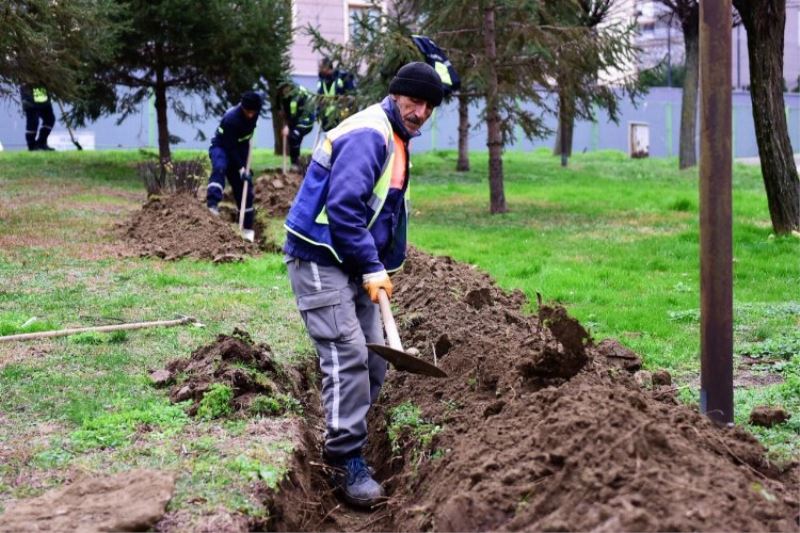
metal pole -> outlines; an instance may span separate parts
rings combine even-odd
[[[733,292],[732,283],[732,215],[731,182],[732,170],[731,145],[732,123],[731,52],[731,0],[719,0],[711,2],[700,2],[700,16],[699,39],[701,103],[700,108],[700,225],[701,373],[700,407],[702,412],[719,424],[730,424],[733,420],[733,340],[732,317]]]

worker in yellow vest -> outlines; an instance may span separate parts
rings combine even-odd
[[[289,277],[299,310],[318,353],[322,375],[322,393],[327,425],[323,459],[335,472],[332,481],[339,494],[350,504],[370,508],[385,497],[383,490],[363,458],[362,451],[367,439],[367,412],[377,398],[383,384],[387,363],[367,347],[367,343],[384,344],[377,302],[382,289],[390,299],[392,291],[391,273],[400,269],[405,261],[409,170],[408,145],[444,98],[441,79],[433,68],[421,61],[402,66],[390,83],[389,94],[383,101],[349,117],[328,133],[315,149],[309,166],[286,220],[287,239],[284,248]]]
[[[344,70],[334,69],[333,62],[330,58],[324,57],[318,64],[318,76],[317,91],[319,103],[317,111],[317,116],[320,122],[322,130],[328,132],[351,113],[351,107],[349,99],[345,97],[355,91],[353,76]]]
[[[20,91],[23,110],[26,118],[26,126],[25,137],[28,150],[45,150],[50,151],[54,150],[46,143],[55,122],[55,117],[51,101],[46,89],[40,86],[35,87],[27,85],[21,85]]]

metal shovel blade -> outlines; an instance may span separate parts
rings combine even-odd
[[[367,347],[389,362],[393,364],[396,369],[407,372],[441,378],[447,377],[447,373],[438,367],[431,364],[424,360],[387,346],[375,344],[367,344]]]

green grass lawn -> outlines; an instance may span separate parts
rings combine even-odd
[[[173,508],[203,514],[220,506],[256,515],[263,511],[246,493],[254,475],[278,473],[289,444],[279,439],[265,443],[252,424],[239,420],[192,421],[166,401],[165,393],[150,386],[145,374],[239,326],[247,329],[256,341],[269,343],[282,361],[312,354],[296,312],[280,256],[267,254],[238,264],[216,265],[188,260],[171,263],[150,259],[116,258],[113,225],[142,203],[145,192],[134,167],[147,156],[135,151],[53,153],[0,153],[0,335],[65,327],[193,315],[206,325],[202,328],[151,329],[114,335],[86,335],[30,343],[0,344],[0,509],[7,500],[37,494],[82,470],[97,471],[152,466],[180,471]],[[411,243],[427,251],[472,263],[493,275],[501,286],[561,302],[599,337],[614,337],[643,355],[647,368],[669,368],[680,380],[682,397],[689,401],[696,397],[699,365],[698,200],[696,171],[678,172],[676,160],[630,160],[614,151],[576,155],[565,170],[547,151],[506,154],[504,164],[509,214],[489,216],[486,153],[472,153],[472,172],[454,173],[454,152],[424,153],[413,160]],[[767,386],[737,388],[737,422],[745,423],[750,406],[759,403],[784,404],[794,415],[790,422],[770,431],[751,427],[779,458],[800,452],[800,239],[772,237],[759,168],[734,166],[735,336],[737,359],[747,353],[762,361],[740,377],[750,382],[783,380]],[[254,167],[278,166],[279,160],[264,150],[254,152]],[[177,151],[176,158],[205,157],[205,151]]]

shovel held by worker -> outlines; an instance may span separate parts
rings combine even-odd
[[[286,175],[287,173],[287,154],[288,128],[284,127],[282,130],[282,153],[283,157],[282,162],[282,166],[283,174]]]
[[[243,183],[240,209],[239,212],[239,225],[240,231],[244,232],[244,222],[246,206],[246,201],[248,192],[249,180],[245,179],[244,178]],[[249,175],[251,165],[252,145],[252,138],[251,138],[248,149],[248,153],[243,175],[245,176]]]
[[[438,367],[433,365],[422,359],[412,356],[404,351],[401,342],[395,321],[391,311],[389,299],[385,291],[381,288],[378,294],[381,314],[387,339],[389,345],[367,344],[367,347],[394,365],[396,369],[403,371],[435,377],[447,377],[446,373]]]

